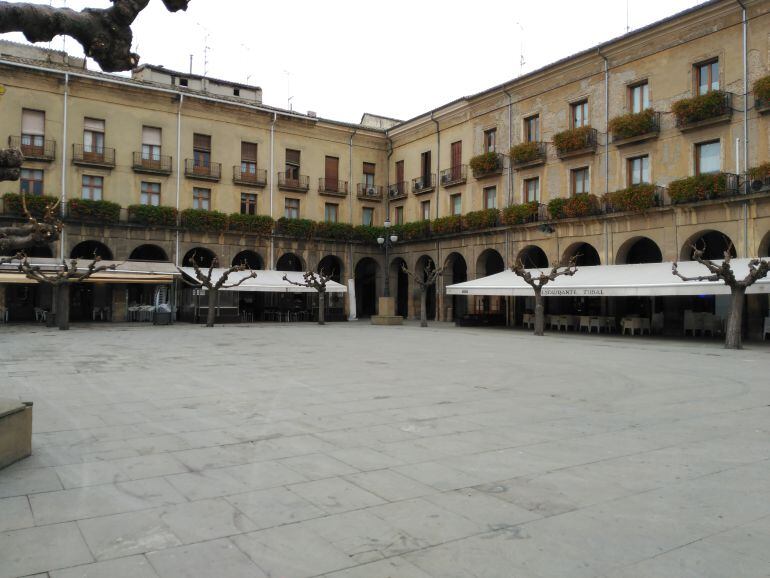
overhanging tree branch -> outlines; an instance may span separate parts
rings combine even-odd
[[[20,252],[27,248],[47,245],[59,239],[63,225],[57,214],[56,210],[59,204],[58,200],[54,203],[47,205],[41,222],[31,214],[26,205],[26,194],[21,194],[22,211],[27,220],[27,224],[3,226],[0,227],[0,255]]]
[[[112,0],[113,6],[103,9],[87,8],[79,12],[66,8],[56,8],[40,4],[0,2],[0,33],[15,32],[22,32],[29,42],[48,42],[58,35],[70,36],[82,45],[86,55],[94,59],[104,71],[111,72],[129,70],[136,67],[139,61],[139,55],[130,51],[133,35],[130,27],[138,15],[148,4],[150,0]],[[167,9],[172,12],[186,9],[190,0],[163,0]]]
[[[327,274],[322,268],[318,274],[311,271],[303,273],[303,282],[297,282],[288,278],[286,274],[283,275],[283,280],[291,284],[296,286],[312,288],[317,291],[319,300],[319,311],[318,324],[322,325],[325,324],[325,296],[327,283],[332,280],[332,274]]]
[[[569,259],[568,263],[559,262],[547,273],[540,271],[536,276],[526,269],[522,261],[518,260],[511,268],[512,272],[521,278],[532,287],[535,293],[535,324],[534,334],[541,336],[544,334],[544,303],[542,293],[542,288],[549,283],[556,280],[560,276],[573,276],[578,270],[576,265],[579,255],[575,255]]]

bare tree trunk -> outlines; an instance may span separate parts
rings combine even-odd
[[[318,316],[318,325],[325,325],[325,291],[319,291],[318,294],[319,311]]]
[[[56,301],[56,322],[59,330],[69,330],[70,296],[70,283],[62,283],[55,287],[55,294],[54,298]]]
[[[427,318],[427,287],[423,287],[421,290],[421,315],[420,313],[421,322],[420,327],[428,327]]]
[[[537,288],[535,290],[535,312],[534,335],[540,336],[544,336],[544,325],[545,321],[544,317],[544,299],[542,295],[541,289]]]
[[[206,327],[214,327],[216,316],[216,310],[218,302],[218,290],[214,289],[208,289],[208,306]]]
[[[742,349],[742,325],[743,307],[746,289],[745,287],[733,287],[731,303],[726,327],[725,344],[725,349]]]

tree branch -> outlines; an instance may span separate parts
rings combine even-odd
[[[443,275],[444,268],[437,269],[434,264],[428,263],[424,268],[423,276],[418,276],[407,268],[405,264],[402,264],[402,271],[414,280],[422,290],[424,290],[436,283],[438,277]]]
[[[576,263],[579,255],[575,255],[569,259],[568,263],[559,262],[547,273],[541,272],[537,277],[533,277],[531,273],[526,269],[522,261],[518,260],[511,268],[512,272],[523,279],[523,280],[537,291],[550,282],[555,280],[560,276],[572,276],[578,271]]]
[[[327,283],[332,280],[332,275],[327,273],[322,269],[318,274],[311,271],[305,272],[303,275],[304,282],[296,282],[288,278],[286,274],[283,275],[283,280],[295,286],[306,287],[315,289],[318,292],[325,292]]]
[[[56,209],[60,200],[46,207],[42,224],[29,211],[26,204],[26,196],[23,192],[21,195],[22,211],[28,222],[23,225],[12,225],[0,227],[0,254],[16,253],[30,247],[47,245],[59,239],[63,225],[56,215]]]
[[[50,6],[36,4],[0,2],[0,33],[13,32],[22,32],[29,42],[48,42],[58,35],[70,36],[82,45],[86,55],[94,59],[105,72],[113,72],[133,69],[137,66],[140,56],[130,51],[133,37],[130,27],[138,15],[147,5],[150,0],[111,0],[114,5],[105,9],[87,8],[79,12],[66,8],[54,8]],[[167,9],[172,12],[186,9],[190,0],[163,0]]]
[[[20,259],[18,270],[26,275],[26,277],[37,282],[53,286],[57,286],[68,283],[81,283],[96,273],[108,270],[115,270],[119,264],[105,265],[97,265],[102,259],[97,256],[90,262],[87,269],[82,272],[78,272],[77,259],[72,259],[68,262],[64,259],[57,270],[50,273],[42,271],[41,267],[36,265],[31,265],[26,255],[21,254],[16,257]]]

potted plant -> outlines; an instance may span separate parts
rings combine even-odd
[[[499,171],[502,167],[500,162],[500,158],[498,154],[490,151],[473,157],[470,159],[469,164],[475,178],[479,178]]]

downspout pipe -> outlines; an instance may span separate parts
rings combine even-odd
[[[744,192],[748,194],[750,185],[748,178],[749,156],[748,104],[749,97],[748,80],[748,48],[747,44],[748,26],[747,11],[746,7],[741,0],[736,0],[742,11],[742,33],[743,55],[743,141],[743,170],[746,176],[744,179]],[[743,243],[744,247],[743,254],[744,257],[749,257],[750,253],[748,243],[748,216],[749,208],[748,203],[746,200],[743,204],[744,236]]]
[[[274,218],[274,182],[275,178],[274,153],[274,142],[275,124],[277,120],[277,113],[274,112],[270,127],[270,159],[269,163],[270,167],[269,171],[270,177],[270,214],[271,218]],[[274,269],[274,232],[270,238],[269,270]]]
[[[607,57],[602,53],[600,49],[597,49],[597,53],[604,60],[604,85],[605,129],[604,157],[605,171],[605,194],[609,193],[609,164],[610,160],[609,155],[609,66]],[[610,264],[609,254],[610,252],[609,233],[609,225],[606,219],[604,222],[604,251],[605,255],[604,264]]]
[[[508,154],[505,155],[508,157],[508,173],[507,186],[508,188],[506,197],[507,201],[507,206],[513,205],[513,193],[514,195],[513,186],[514,182],[513,175],[513,168]],[[507,89],[503,89],[508,98],[508,151],[510,151],[512,147],[512,128],[513,130],[512,121],[512,94]]]
[[[69,82],[69,73],[65,72],[64,77],[63,112],[62,147],[61,189],[60,196],[60,213],[62,217],[66,217],[66,209],[67,193],[66,195],[67,157],[68,108]],[[60,236],[60,257],[63,261],[65,257],[65,243],[66,229],[62,227],[62,232]]]
[[[184,95],[180,93],[179,98],[177,114],[176,156],[176,198],[175,205],[177,212],[177,228],[175,236],[175,261],[177,266],[180,266],[179,247],[180,236],[179,232],[180,222],[180,211],[181,177],[181,134],[182,116],[181,116],[184,99]]]
[[[349,139],[349,179],[348,183],[349,189],[349,221],[352,226],[353,224],[353,175],[353,139],[358,129],[353,129]],[[347,279],[352,279],[353,267],[353,243],[349,241],[348,246],[349,263]]]
[[[434,114],[435,113],[431,112],[430,120],[435,123],[436,127],[437,150],[436,161],[436,182],[435,205],[436,203],[435,214],[436,218],[439,218],[439,201],[440,185],[439,181],[440,165],[440,126],[439,122],[434,118]]]
[[[394,151],[392,138],[386,136],[388,144],[387,155],[387,163],[386,176],[387,180],[385,190],[385,219],[389,219],[390,215],[390,187],[389,189],[390,181],[390,161]]]

